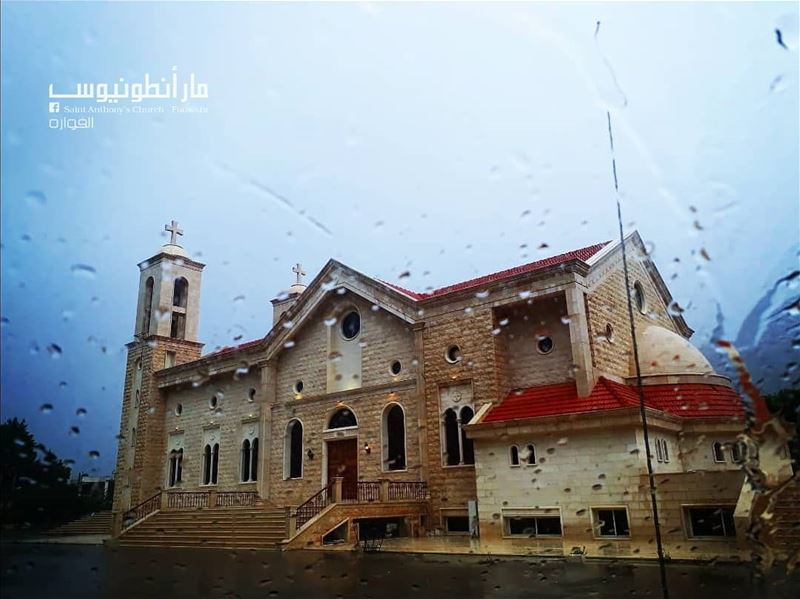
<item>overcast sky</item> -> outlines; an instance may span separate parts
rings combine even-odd
[[[124,375],[124,346],[133,333],[139,262],[157,252],[166,221],[180,220],[188,252],[205,263],[200,334],[208,350],[265,335],[272,318],[269,300],[292,282],[291,264],[301,261],[312,278],[330,257],[390,281],[410,270],[402,285],[422,291],[617,236],[606,113],[612,114],[626,230],[637,228],[653,249],[653,257],[702,345],[712,333],[719,304],[727,331],[734,332],[766,291],[798,262],[798,99],[797,4],[775,4],[338,4],[59,4],[2,3],[2,412],[26,418],[37,436],[80,469],[112,470]],[[68,93],[79,83],[170,77],[175,65],[182,81],[192,73],[210,89],[205,114],[97,114],[92,130],[50,130],[47,85]]]

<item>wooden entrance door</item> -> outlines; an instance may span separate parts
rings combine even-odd
[[[358,477],[357,454],[357,439],[348,439],[346,440],[332,441],[327,443],[328,481],[330,484],[335,476],[339,476],[343,478],[342,485],[342,499],[357,499],[357,485]]]

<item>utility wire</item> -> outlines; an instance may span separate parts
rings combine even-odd
[[[619,229],[619,237],[621,245],[624,276],[630,329],[635,367],[640,416],[643,430],[651,502],[662,591],[663,599],[669,599],[669,594],[666,575],[666,569],[656,495],[656,488],[650,451],[649,432],[646,414],[645,398],[643,389],[633,308],[623,227],[622,212],[619,191],[610,111],[607,111],[608,126],[618,223]]]

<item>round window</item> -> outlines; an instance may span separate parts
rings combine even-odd
[[[546,354],[550,353],[553,349],[554,345],[552,338],[546,336],[538,338],[537,347],[538,351],[542,354]]]
[[[634,296],[635,304],[637,308],[642,314],[646,314],[646,297],[641,283],[637,281],[634,285]]]
[[[210,409],[215,409],[218,405],[218,399],[219,399],[217,394],[213,394],[215,395],[212,395],[209,401],[209,405]]]
[[[609,323],[607,323],[605,329],[605,336],[607,341],[609,342],[613,342],[614,340],[614,331],[613,326]]]
[[[175,406],[175,410],[174,411],[176,416],[180,416],[182,413],[183,408],[181,403],[179,403]]]
[[[458,362],[462,359],[460,347],[456,345],[452,345],[446,350],[445,357],[447,361],[453,364]]]
[[[304,385],[302,380],[297,380],[293,388],[295,393],[299,394],[303,392]]]
[[[393,361],[390,367],[391,373],[394,375],[399,375],[402,369],[402,366],[400,361],[394,360],[396,361]]]
[[[354,339],[359,334],[361,322],[359,313],[356,311],[351,311],[342,319],[341,328],[342,334],[347,340]]]

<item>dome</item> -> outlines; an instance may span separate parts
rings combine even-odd
[[[708,361],[698,349],[690,342],[678,334],[662,327],[652,325],[645,328],[638,338],[638,347],[641,372],[642,376],[665,375],[705,375],[714,374],[714,370]],[[636,375],[635,365],[631,354],[630,372],[632,377]]]
[[[161,252],[166,254],[183,257],[188,257],[188,255],[184,248],[176,244],[167,243],[161,247]]]

